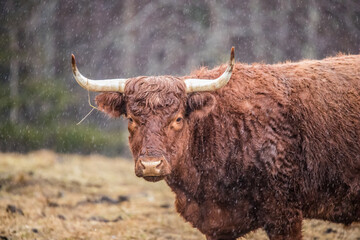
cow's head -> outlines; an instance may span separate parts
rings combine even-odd
[[[138,177],[142,177],[149,181],[158,181],[171,174],[173,170],[178,167],[187,150],[190,136],[189,122],[207,115],[211,110],[215,104],[215,97],[207,92],[218,89],[227,84],[231,76],[234,63],[234,48],[232,48],[230,61],[227,69],[221,76],[214,80],[198,79],[186,79],[170,76],[144,77],[139,77],[127,79],[115,79],[98,81],[88,79],[81,75],[76,66],[74,56],[72,56],[72,64],[74,76],[77,82],[84,88],[90,91],[104,92],[96,96],[96,102],[100,110],[113,117],[125,116],[128,120],[129,140],[131,149],[135,162],[135,172]]]

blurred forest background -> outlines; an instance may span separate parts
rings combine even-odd
[[[247,0],[239,1],[223,0],[219,1],[201,0],[197,1],[187,0],[178,1],[154,0],[114,0],[110,1],[100,0],[93,1],[53,0],[42,1],[28,0],[1,0],[0,8],[0,151],[15,151],[24,152],[42,148],[46,148],[62,152],[90,153],[95,152],[109,155],[128,154],[125,121],[109,119],[101,113],[95,111],[80,125],[75,125],[92,109],[88,106],[87,92],[77,85],[72,75],[70,63],[71,52],[75,54],[80,71],[86,76],[97,79],[143,75],[184,75],[202,65],[212,67],[227,61],[231,45],[236,47],[236,60],[247,63],[258,62],[271,63],[282,62],[287,60],[296,61],[306,58],[322,58],[335,55],[339,52],[350,54],[360,54],[360,0]],[[91,93],[91,99],[97,94]]]

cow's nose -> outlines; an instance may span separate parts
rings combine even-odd
[[[159,176],[163,176],[169,174],[169,169],[168,165],[166,161],[163,157],[158,158],[150,157],[140,157],[137,162],[135,171],[137,176],[142,177]]]
[[[162,163],[163,165],[163,160],[161,159],[162,160],[152,161],[140,160],[140,162],[142,169],[144,177],[145,176],[157,176],[160,174],[161,168]]]

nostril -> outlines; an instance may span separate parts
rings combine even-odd
[[[156,168],[162,167],[160,166],[163,164],[163,160],[160,160],[160,162],[157,166],[156,164]]]
[[[140,162],[140,166],[143,170],[144,169],[146,168],[144,163],[141,159]]]

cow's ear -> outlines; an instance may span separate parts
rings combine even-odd
[[[112,117],[119,117],[123,114],[126,114],[126,107],[124,95],[122,93],[114,92],[105,92],[107,93],[102,93],[98,95],[95,97],[95,101],[98,106],[98,109],[102,111]]]
[[[198,118],[199,119],[208,116],[208,114],[212,111],[216,104],[216,100],[214,96],[212,94],[208,93],[192,93],[192,94],[188,96],[187,103],[187,115],[190,117]]]

